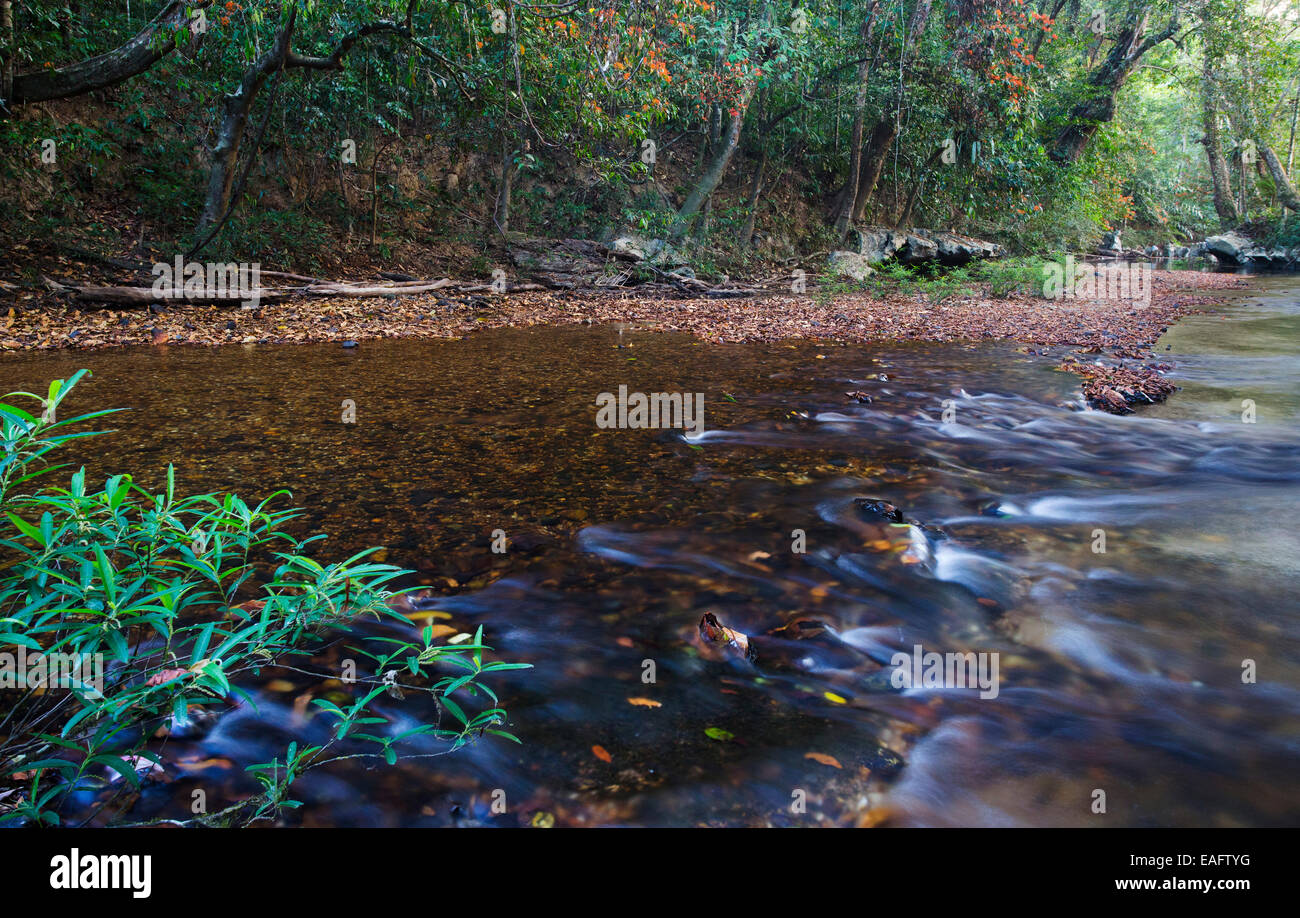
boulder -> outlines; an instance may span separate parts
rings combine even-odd
[[[1098,249],[1098,254],[1105,256],[1118,256],[1123,253],[1123,249],[1120,230],[1112,230],[1104,234],[1102,241]]]
[[[935,241],[913,233],[908,233],[903,245],[896,254],[897,259],[904,264],[913,265],[933,261],[939,257],[938,245]]]
[[[829,268],[837,275],[848,277],[857,281],[862,281],[874,273],[870,259],[866,254],[844,250],[830,252],[828,259]]]
[[[907,234],[887,228],[870,227],[856,231],[857,237],[856,251],[871,263],[879,263],[894,257],[907,242]]]
[[[652,243],[638,236],[631,234],[616,236],[608,245],[609,253],[616,257],[638,262],[647,259],[647,250]]]
[[[974,260],[999,257],[1005,253],[1001,245],[978,239],[953,233],[920,230],[918,234],[922,235],[935,243],[939,262],[946,266],[959,266]]]
[[[1240,265],[1245,263],[1245,253],[1254,245],[1247,237],[1235,232],[1229,232],[1220,235],[1209,237],[1204,244],[1204,249],[1230,265]]]

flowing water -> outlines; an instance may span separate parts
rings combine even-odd
[[[403,760],[396,768],[335,767],[293,785],[306,806],[288,818],[312,825],[580,824],[1201,825],[1294,824],[1300,820],[1300,564],[1300,287],[1293,278],[1259,278],[1227,311],[1183,320],[1157,345],[1182,389],[1166,403],[1124,418],[1080,410],[1077,379],[1012,344],[847,346],[813,343],[722,346],[631,328],[501,329],[453,342],[376,341],[348,351],[335,346],[178,348],[4,357],[0,380],[7,392],[90,367],[73,408],[130,407],[82,458],[97,477],[127,470],[156,486],[169,460],[188,490],[235,490],[252,498],[285,486],[309,512],[299,531],[327,530],[330,556],[380,544],[427,589],[412,605],[461,630],[481,625],[498,658],[535,664],[495,681],[522,745],[488,739],[452,756]],[[326,725],[302,720],[307,700],[341,691],[297,672],[269,672],[251,686],[260,703],[229,708],[205,736],[171,742],[173,780],[151,784],[133,816],[188,816],[191,789],[206,787],[212,808],[251,784],[241,767],[279,755],[291,737],[320,737]],[[594,399],[623,385],[630,391],[704,393],[705,433],[597,428]],[[997,654],[997,694],[956,686],[896,686],[893,658],[921,652]],[[703,645],[697,627],[705,612],[753,639],[754,661]],[[385,708],[401,726],[431,715],[427,701],[412,693]],[[893,524],[855,504],[855,497],[887,499],[911,522]],[[343,399],[355,402],[356,424],[342,423]],[[496,529],[507,533],[508,552],[491,551]]]

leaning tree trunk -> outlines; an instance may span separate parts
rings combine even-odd
[[[895,140],[899,132],[898,123],[892,115],[877,122],[873,130],[866,154],[864,155],[852,212],[853,223],[860,223],[865,217],[866,211]]]
[[[239,153],[250,112],[260,90],[268,77],[283,66],[288,56],[291,38],[296,22],[296,7],[291,12],[273,47],[263,54],[245,74],[237,91],[224,97],[222,118],[217,141],[212,150],[213,159],[205,201],[197,227],[197,236],[203,238],[223,219],[229,207]]]
[[[669,237],[677,241],[688,233],[691,223],[705,202],[715,191],[738,147],[745,113],[754,91],[754,85],[751,81],[744,88],[734,113],[730,117],[714,151],[705,169],[675,216],[669,231]]]
[[[28,104],[76,96],[116,85],[148,69],[175,49],[175,36],[190,23],[191,11],[209,6],[213,0],[173,0],[133,38],[117,48],[100,55],[59,68],[12,76],[12,104]],[[6,68],[11,67],[11,59],[6,57]]]
[[[1054,161],[1064,164],[1072,163],[1080,157],[1101,125],[1112,120],[1115,114],[1118,94],[1147,51],[1171,37],[1177,30],[1179,22],[1176,14],[1161,31],[1143,38],[1149,13],[1144,9],[1136,20],[1132,20],[1120,33],[1106,59],[1090,73],[1085,84],[1083,99],[1074,105],[1052,144],[1050,155]]]
[[[1212,66],[1207,54],[1202,73],[1202,114],[1204,135],[1201,142],[1205,147],[1213,192],[1213,203],[1222,228],[1226,229],[1236,225],[1239,219],[1231,188],[1229,172],[1223,156],[1218,125],[1218,114],[1214,76]]]
[[[1285,207],[1294,211],[1300,211],[1300,196],[1278,157],[1273,149],[1262,136],[1256,137],[1256,144],[1277,190],[1278,196]]]

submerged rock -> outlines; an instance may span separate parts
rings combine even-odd
[[[905,521],[900,509],[891,503],[882,499],[861,497],[853,499],[860,515],[864,518],[877,521],[881,520],[894,523],[901,523]]]

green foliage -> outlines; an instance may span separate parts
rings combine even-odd
[[[26,684],[0,694],[0,782],[22,782],[24,793],[0,820],[60,824],[68,794],[118,785],[118,795],[142,782],[140,771],[160,761],[149,740],[158,728],[187,724],[206,708],[221,707],[230,697],[254,701],[238,684],[239,677],[312,655],[324,636],[361,617],[394,621],[409,631],[409,621],[389,608],[393,582],[406,572],[393,566],[365,562],[366,551],[340,562],[323,564],[308,555],[311,539],[301,540],[287,532],[298,511],[273,507],[282,491],[253,506],[233,495],[179,496],[169,467],[165,492],[153,494],[122,474],[92,488],[83,469],[72,474],[67,488],[47,484],[50,453],[73,439],[95,435],[77,428],[109,411],[58,420],[59,407],[84,374],[52,382],[46,396],[14,392],[0,404],[0,550],[5,574],[0,582],[0,660],[12,664],[16,653],[43,654],[46,662],[103,660],[102,676],[66,664],[56,685]],[[481,676],[525,665],[485,660],[482,630],[456,646],[436,643],[429,627],[416,639],[359,635],[355,653],[369,661],[368,672],[358,672],[350,704],[316,699],[317,715],[332,725],[327,741],[309,747],[289,746],[283,760],[252,768],[264,791],[218,814],[226,821],[246,822],[297,805],[286,794],[295,776],[341,758],[369,757],[395,763],[405,742],[417,736],[435,737],[453,751],[487,732],[518,741],[503,728],[507,715]],[[446,717],[395,733],[375,702],[404,690],[430,694]],[[487,699],[478,710],[466,699]]]

